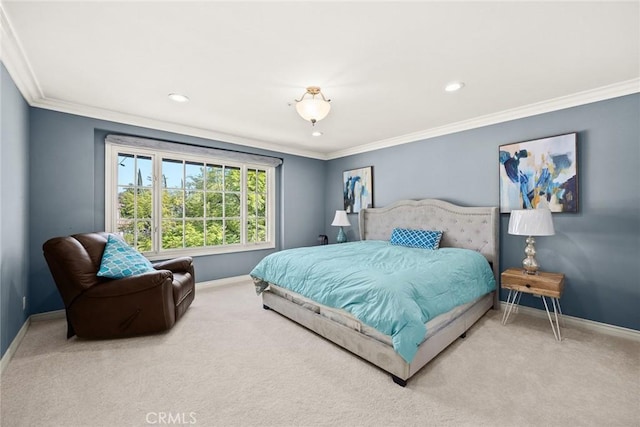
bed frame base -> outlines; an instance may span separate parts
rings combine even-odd
[[[360,240],[388,240],[395,227],[442,230],[444,233],[439,247],[458,247],[474,250],[481,253],[491,265],[497,283],[499,283],[499,213],[497,207],[462,207],[445,201],[433,199],[422,200],[402,200],[382,208],[370,208],[362,209],[359,214]],[[408,363],[390,346],[352,329],[328,319],[321,315],[266,290],[262,293],[264,308],[270,309],[283,315],[390,373],[395,383],[404,386],[409,378],[458,338],[466,336],[466,331],[492,307],[499,310],[500,304],[497,290],[483,298],[447,325],[430,336],[420,346],[412,362]]]
[[[407,381],[400,378],[392,374],[391,377],[393,381],[393,382],[402,387],[405,387],[407,383]]]
[[[467,330],[493,306],[493,293],[486,296],[439,331],[432,335],[419,346],[418,351],[411,363],[407,363],[391,346],[331,320],[317,313],[266,290],[262,294],[263,306],[284,316],[309,329],[343,348],[368,361],[391,374],[392,378],[395,383],[404,387],[408,379],[454,341],[465,334]]]

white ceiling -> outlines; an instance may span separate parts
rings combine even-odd
[[[331,158],[640,91],[640,2],[532,2],[512,1],[490,2],[281,2],[87,1],[65,2],[3,1],[0,16],[2,28],[2,59],[27,101],[35,106],[319,158]],[[315,126],[325,135],[312,138],[310,124],[299,117],[292,105],[308,85],[319,85],[333,106],[329,116]],[[447,93],[442,89],[451,80],[463,80],[467,86],[458,93]],[[172,91],[191,97],[187,104],[177,104],[166,97]]]

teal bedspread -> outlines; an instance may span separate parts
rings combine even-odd
[[[456,306],[470,302],[496,288],[494,276],[486,259],[479,253],[465,249],[445,248],[433,250],[395,246],[385,241],[360,241],[349,243],[300,248],[281,251],[267,256],[251,271],[250,275],[259,281],[268,282],[293,291],[324,305],[346,310],[362,322],[392,337],[394,349],[408,362],[412,360],[426,333],[425,322],[452,309]]]

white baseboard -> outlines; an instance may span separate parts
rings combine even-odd
[[[26,333],[29,327],[31,322],[46,321],[66,318],[65,309],[47,312],[34,314],[28,317],[5,353],[0,360],[0,375],[2,374],[13,357]],[[238,276],[203,282],[196,283],[197,289],[201,289],[214,288],[250,282],[252,278],[248,275]]]
[[[66,318],[65,310],[56,310],[56,311],[34,314],[28,317],[13,340],[5,353],[0,360],[0,375],[2,374],[10,362],[22,341],[32,321],[45,321],[63,318]]]
[[[570,316],[562,314],[563,319],[566,325],[589,330],[596,332],[628,339],[636,341],[640,341],[640,331]],[[45,321],[59,319],[65,317],[65,310],[57,310],[49,312],[41,313],[31,315],[24,323],[16,336],[5,353],[0,360],[0,374],[2,374],[17,350],[29,327],[32,321]],[[197,289],[203,289],[214,288],[250,282],[251,278],[248,274],[232,277],[197,283],[196,285]],[[519,305],[518,310],[525,314],[540,318],[547,319],[546,311],[538,309]],[[501,309],[505,309],[506,302],[501,301]]]
[[[251,282],[252,278],[248,275],[240,275],[242,276],[237,276],[220,279],[196,283],[196,289],[202,289],[213,288],[231,285],[238,285],[236,284]]]
[[[608,324],[570,316],[563,314],[562,319],[566,324],[577,328],[584,329],[608,335],[629,339],[636,341],[640,341],[640,331]],[[548,319],[546,311],[521,305],[516,308],[524,314],[539,318]],[[505,309],[506,305],[506,301],[501,301],[501,310]]]
[[[30,316],[30,320],[33,322],[34,321],[44,321],[58,319],[67,317],[64,309],[61,310],[57,310],[48,312],[34,314]]]
[[[24,323],[3,356],[0,361],[0,376],[6,368],[13,357],[26,333],[30,325],[31,317],[29,317]]]

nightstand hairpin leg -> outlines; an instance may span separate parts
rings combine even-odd
[[[560,325],[558,315],[558,311],[560,314],[560,318],[562,321],[562,312],[561,312],[559,299],[555,298],[551,298],[554,310],[556,325],[558,333],[559,341],[563,340],[562,339],[560,333]],[[557,312],[556,309],[556,304],[557,306]]]
[[[514,312],[517,313],[519,312],[519,305],[521,297],[523,293],[520,291],[518,291],[518,297],[516,302],[516,306]]]
[[[509,293],[508,293],[506,301],[506,305],[503,313],[502,322],[503,326],[506,322],[507,314],[509,310],[511,297],[512,297],[513,291],[512,289],[509,289]]]
[[[554,336],[556,340],[561,341],[560,326],[558,322],[558,318],[556,309],[555,298],[549,297],[551,298],[554,311],[555,321],[555,326],[551,317],[546,300],[545,296],[541,296],[544,304],[547,315],[551,325]]]
[[[521,295],[521,291],[514,291],[510,289],[507,299],[507,305],[503,314],[502,324],[505,325],[513,309],[514,305],[519,304],[519,298]]]
[[[560,302],[559,298],[555,298],[556,303],[560,317],[559,318],[562,326],[565,327],[564,319],[560,304]]]

